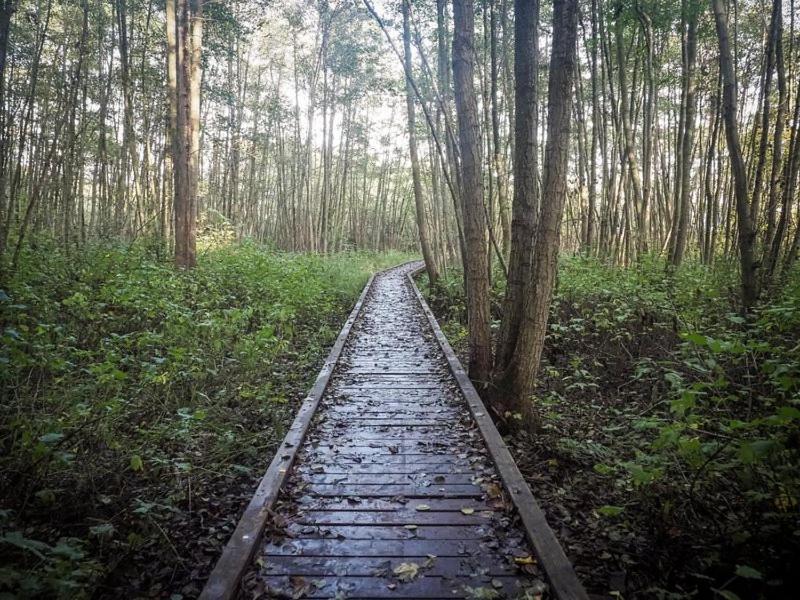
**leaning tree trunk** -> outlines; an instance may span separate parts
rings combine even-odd
[[[416,134],[414,94],[410,76],[406,76],[406,100],[409,143],[409,151],[411,163],[413,187],[419,240],[431,288],[438,284],[439,272],[431,246],[420,173]],[[413,65],[410,38],[410,11],[409,0],[403,0],[402,4],[403,20],[403,33],[405,72],[411,75]]]
[[[725,125],[726,140],[730,159],[736,207],[740,261],[743,311],[747,312],[753,307],[758,295],[758,285],[754,260],[754,243],[755,233],[748,198],[748,178],[738,134],[736,84],[733,60],[729,42],[728,23],[723,0],[711,0],[716,26],[719,48],[719,66],[722,78],[722,112]]]
[[[469,372],[473,380],[484,382],[488,381],[492,360],[489,301],[487,225],[483,197],[483,183],[480,136],[477,103],[474,85],[475,52],[474,47],[474,11],[472,2],[465,0],[453,0],[454,26],[453,61],[454,84],[461,159],[461,192],[463,211],[466,254],[464,262],[467,297],[467,313],[469,329]]]
[[[567,173],[569,165],[569,148],[573,83],[575,74],[577,24],[577,0],[554,0],[553,18],[553,41],[549,73],[547,139],[544,159],[542,199],[536,232],[531,276],[524,289],[523,315],[514,358],[506,372],[504,384],[515,404],[519,407],[532,394],[543,348],[556,276],[562,218],[567,191]]]

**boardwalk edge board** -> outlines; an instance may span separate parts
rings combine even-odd
[[[544,513],[539,506],[490,416],[483,402],[442,331],[436,319],[416,284],[414,276],[423,271],[423,267],[405,275],[425,314],[440,347],[445,355],[451,371],[456,380],[486,443],[488,451],[517,510],[527,536],[535,551],[554,594],[559,600],[588,600],[588,595],[578,579],[573,567],[548,523]]]
[[[268,517],[301,446],[352,328],[360,313],[376,275],[371,275],[332,348],[315,382],[298,411],[294,421],[281,444],[277,447],[275,455],[208,579],[200,596],[199,600],[228,600],[236,596],[241,578],[249,565],[262,536]]]

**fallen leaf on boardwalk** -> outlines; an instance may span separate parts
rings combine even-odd
[[[502,589],[503,587],[503,582],[498,579],[492,579],[491,583],[494,588],[497,589]]]
[[[404,525],[404,528],[410,530],[415,530],[419,527],[417,525],[413,524],[408,524]]]
[[[495,483],[491,483],[487,485],[484,488],[490,498],[498,498],[502,496],[502,491],[499,485]]]
[[[308,594],[311,589],[312,585],[302,577],[298,576],[293,576],[288,579],[291,587],[291,597],[295,600],[297,600]]]
[[[425,504],[420,504],[415,507],[417,511],[426,511],[430,510],[430,506],[429,506]]]
[[[422,567],[428,569],[426,568],[431,568],[434,564],[435,560],[437,556],[432,554],[428,554],[427,559],[423,562]]]
[[[395,590],[397,588],[397,584],[393,583],[389,583],[388,585],[387,583],[387,588],[391,590]]]
[[[536,559],[528,554],[527,556],[515,557],[514,562],[518,565],[531,565],[536,564]]]
[[[474,514],[475,510],[474,508],[468,507],[464,507],[460,509],[463,514],[468,515]]]
[[[408,582],[417,577],[419,569],[419,565],[415,563],[402,563],[394,568],[393,572],[401,582]]]
[[[465,597],[475,600],[492,600],[500,597],[499,592],[495,589],[483,587],[473,588],[466,586],[464,589]]]

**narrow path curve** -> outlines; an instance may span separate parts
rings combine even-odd
[[[419,266],[416,262],[377,275],[318,407],[313,423],[275,506],[252,569],[243,579],[244,597],[363,598],[536,598],[543,592],[543,577],[466,402],[405,275]]]

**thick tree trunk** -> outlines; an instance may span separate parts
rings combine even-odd
[[[560,240],[560,232],[564,206],[567,194],[568,154],[570,137],[572,93],[575,74],[578,0],[554,0],[552,49],[549,73],[547,139],[545,150],[541,209],[537,225],[531,277],[526,283],[524,291],[523,314],[515,355],[507,370],[504,385],[516,405],[520,406],[533,392],[547,328],[549,310],[554,289]]]
[[[515,355],[518,335],[522,318],[523,288],[530,278],[535,219],[538,208],[538,149],[537,96],[538,32],[539,0],[515,0],[515,51],[514,74],[515,96],[514,159],[513,164],[514,182],[508,279],[503,306],[503,315],[496,353],[496,370],[500,375],[507,368]]]
[[[469,370],[471,378],[479,382],[487,382],[492,364],[489,299],[487,226],[483,195],[483,184],[480,136],[476,95],[474,87],[475,52],[474,47],[474,10],[471,0],[453,0],[454,23],[453,66],[456,108],[460,142],[462,199],[466,253],[465,260],[465,282],[467,293],[467,313],[469,329]]]
[[[175,59],[174,76],[171,67],[168,68],[168,81],[171,95],[170,102],[175,115],[172,155],[174,178],[175,258],[177,267],[192,268],[196,263],[196,215],[199,169],[201,53],[202,43],[202,0],[167,0],[168,60]],[[174,22],[174,37],[169,31]]]

